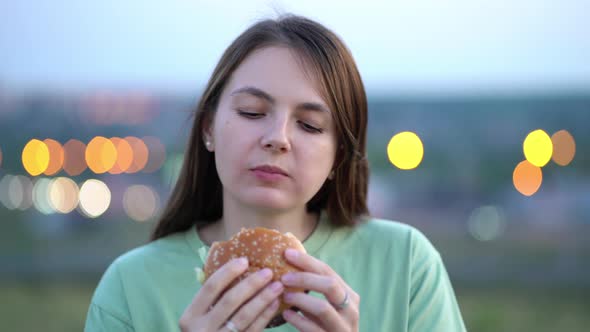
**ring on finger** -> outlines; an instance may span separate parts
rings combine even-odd
[[[349,305],[350,301],[349,293],[346,291],[345,290],[345,295],[343,300],[339,303],[337,304],[333,304],[336,309],[340,310],[344,309]]]
[[[231,320],[228,320],[225,324],[225,326],[229,331],[234,332],[240,332],[239,330]]]

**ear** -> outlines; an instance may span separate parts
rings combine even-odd
[[[208,151],[213,152],[214,150],[214,146],[213,135],[212,135],[214,127],[214,117],[210,115],[209,115],[205,117],[203,124],[202,136],[205,147]]]

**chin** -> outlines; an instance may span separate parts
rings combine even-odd
[[[276,192],[272,193],[267,192],[263,193],[258,192],[256,193],[248,193],[243,196],[243,202],[248,205],[263,209],[277,210],[290,209],[293,205],[293,200],[288,198],[284,195]]]

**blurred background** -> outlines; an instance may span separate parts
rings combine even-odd
[[[197,1],[183,0],[123,1],[23,0],[0,2],[0,295],[0,329],[8,331],[81,331],[90,299],[103,270],[119,255],[146,242],[176,180],[190,128],[190,117],[203,87],[223,51],[238,34],[257,20],[286,12],[310,16],[337,32],[352,50],[367,88],[369,105],[368,155],[372,171],[369,198],[373,215],[414,225],[428,236],[441,253],[451,277],[469,331],[585,331],[590,324],[590,140],[590,2],[583,0],[522,0],[517,2],[476,0],[418,1]]]

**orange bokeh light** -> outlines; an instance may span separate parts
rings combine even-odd
[[[111,140],[101,136],[96,136],[89,142],[85,152],[85,159],[89,167],[94,173],[99,174],[105,173],[113,167],[117,159],[117,149]]]
[[[576,151],[576,147],[574,138],[568,131],[564,130],[560,130],[555,133],[551,136],[551,140],[553,144],[554,148],[552,159],[555,163],[561,166],[565,166],[569,164],[573,159],[575,155]]]
[[[148,148],[149,153],[149,157],[146,165],[143,171],[147,173],[154,172],[161,168],[166,158],[166,149],[160,140],[156,137],[151,136],[147,136],[142,138]]]
[[[542,183],[543,178],[541,168],[536,166],[532,164],[528,161],[524,160],[517,165],[513,173],[513,182],[516,189],[522,194],[526,196],[531,196],[537,192],[540,187]]]
[[[113,166],[109,171],[110,174],[120,174],[128,170],[131,165],[133,161],[133,150],[131,146],[127,140],[117,137],[113,137],[109,140],[115,145],[117,152],[117,158],[116,162]]]
[[[64,153],[64,157],[63,168],[66,173],[71,176],[76,176],[82,173],[87,167],[84,156],[85,156],[86,145],[82,142],[78,140],[72,139],[65,143],[63,147]]]
[[[129,136],[124,139],[130,144],[133,151],[133,161],[130,166],[126,171],[126,173],[135,173],[141,171],[145,166],[148,160],[149,155],[149,151],[145,143],[140,139],[136,137]]]
[[[49,150],[49,163],[47,168],[44,172],[44,174],[50,176],[54,175],[60,171],[63,165],[64,161],[64,149],[58,141],[51,139],[45,139],[44,142],[47,146]]]

